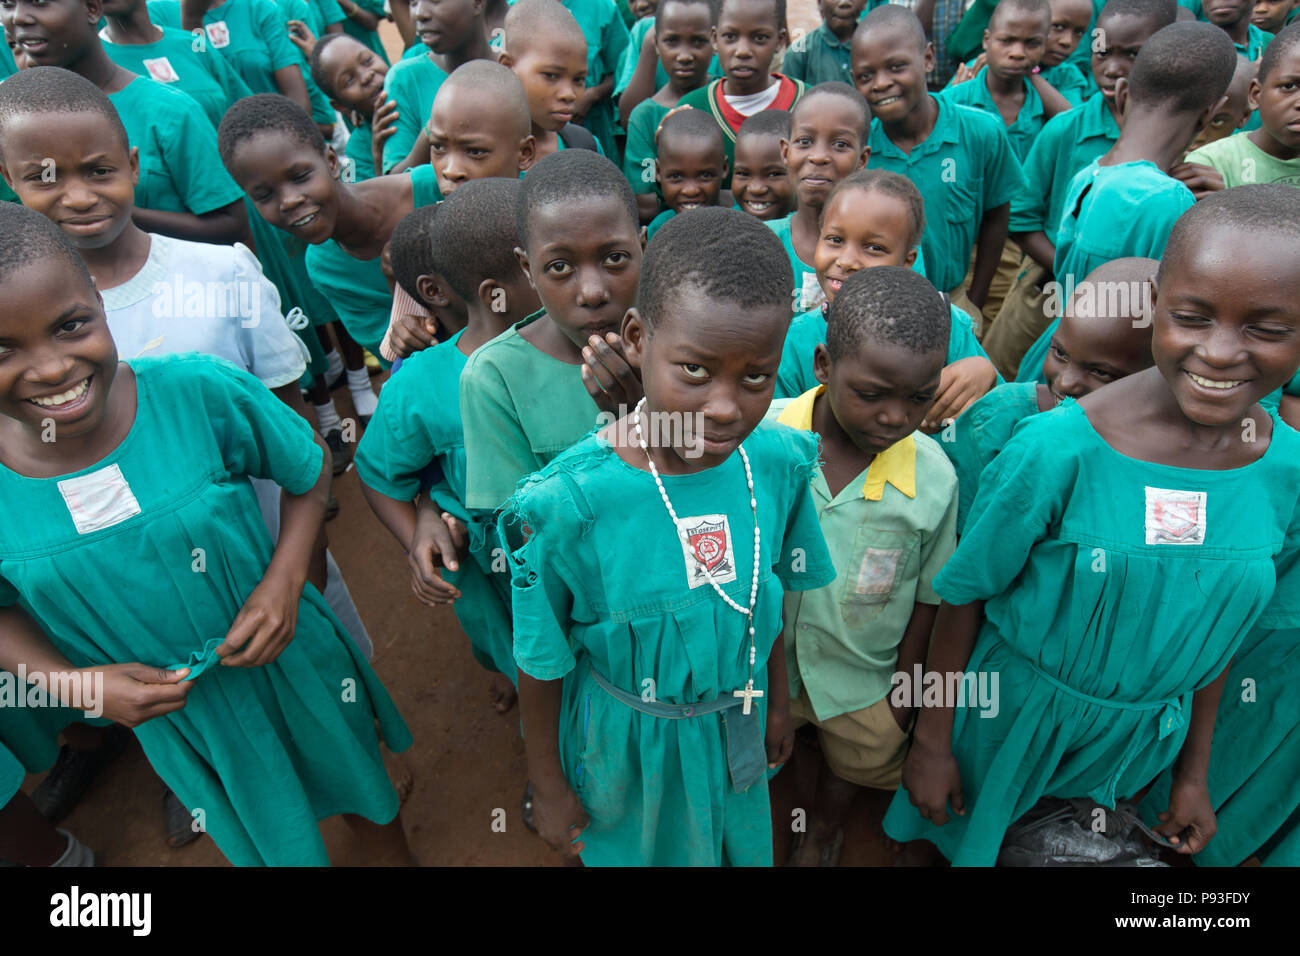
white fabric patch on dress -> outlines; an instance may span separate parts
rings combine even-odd
[[[719,585],[737,580],[736,564],[728,520],[726,514],[711,514],[700,516],[685,517],[680,519],[685,538],[681,543],[686,566],[689,588],[709,585],[709,579],[705,567]]]
[[[866,548],[859,570],[855,589],[858,594],[870,595],[892,593],[899,563],[903,553],[903,549],[890,549]]]
[[[139,504],[117,463],[92,473],[59,481],[58,486],[79,534],[88,534],[110,527],[142,512]]]
[[[1149,545],[1167,544],[1180,545],[1200,545],[1204,543],[1206,524],[1207,493],[1164,489],[1146,486],[1145,543]]]

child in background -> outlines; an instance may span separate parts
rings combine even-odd
[[[659,15],[658,8],[654,14],[637,21],[629,28],[630,40],[624,52],[614,84],[613,95],[618,107],[619,121],[626,125],[633,109],[660,89],[669,83],[672,64],[666,66],[660,58],[656,25]],[[722,73],[709,36],[714,22],[715,10],[713,3],[708,2],[708,22],[705,30],[704,45],[701,51],[708,60],[705,77],[720,77]],[[691,45],[697,47],[697,40],[692,36]],[[685,0],[689,4],[700,0]]]
[[[736,208],[767,222],[786,219],[795,203],[787,165],[782,152],[782,141],[790,139],[791,115],[786,111],[766,110],[747,118],[738,132],[734,149],[735,160],[731,180],[731,191]]]
[[[1097,90],[1080,107],[1048,121],[1023,163],[1028,187],[1012,201],[1010,236],[1033,261],[1026,265],[985,337],[984,346],[1002,375],[1014,378],[1024,354],[1054,317],[1043,313],[1044,287],[1052,278],[1053,259],[1067,193],[1075,174],[1109,150],[1118,139],[1120,112],[1115,100],[1119,79],[1127,79],[1138,52],[1154,33],[1175,21],[1176,4],[1171,0],[1108,0],[1097,19],[1097,37],[1103,44],[1091,55],[1091,71]]]
[[[1091,92],[1091,74],[1087,67],[1078,65],[1072,60],[1086,34],[1092,43],[1089,29],[1095,13],[1092,0],[1050,0],[1051,21],[1047,43],[1040,64],[1040,76],[1073,107],[1080,105]]]
[[[1226,101],[1201,131],[1191,145],[1186,163],[1197,163],[1205,165],[1204,160],[1192,160],[1191,153],[1211,143],[1217,142],[1230,136],[1244,128],[1248,130],[1258,129],[1260,125],[1249,102],[1249,92],[1251,83],[1258,74],[1259,66],[1238,53],[1236,69],[1225,93]]]
[[[330,98],[331,105],[344,117],[352,128],[344,150],[344,157],[351,165],[350,182],[373,178],[382,164],[383,144],[393,135],[396,118],[396,105],[387,100],[383,85],[390,65],[362,43],[347,35],[331,34],[322,38],[313,49],[310,66],[314,81]]]
[[[998,713],[926,707],[919,716],[899,792],[884,819],[893,839],[928,838],[956,865],[992,865],[1008,826],[1043,797],[1087,797],[1110,809],[1172,765],[1174,784],[1156,830],[1181,853],[1200,852],[1216,829],[1207,781],[1213,723],[1229,662],[1253,627],[1294,628],[1299,623],[1300,437],[1256,403],[1292,377],[1300,363],[1300,193],[1279,186],[1250,186],[1215,194],[1195,204],[1177,223],[1161,261],[1152,330],[1154,366],[1024,422],[985,471],[957,551],[934,582],[943,599],[927,665],[932,672],[1000,675]]]
[[[921,244],[927,277],[978,323],[1006,239],[1010,199],[1026,185],[1002,123],[985,113],[950,103],[927,93],[925,76],[933,67],[934,56],[915,14],[889,3],[870,12],[859,26],[853,41],[854,85],[866,98],[876,119],[870,134],[871,167],[899,173],[914,181],[925,200],[927,228]],[[976,251],[968,288],[966,281],[972,246]]]
[[[620,132],[612,97],[613,86],[620,62],[629,43],[628,29],[612,0],[564,0],[563,5],[578,23],[584,36],[587,50],[586,87],[579,92],[574,108],[574,119],[594,136],[603,154],[618,160],[618,150],[615,138]]]
[[[1259,65],[1258,76],[1250,81],[1249,107],[1258,110],[1261,128],[1247,132],[1243,131],[1198,149],[1188,155],[1187,162],[1209,165],[1219,173],[1226,188],[1252,183],[1278,183],[1300,187],[1300,129],[1296,128],[1297,109],[1300,104],[1300,25],[1292,25],[1285,28],[1266,49]]]
[[[529,528],[528,542],[512,553],[515,652],[520,668],[520,700],[538,833],[554,848],[589,865],[771,865],[771,818],[764,770],[787,760],[793,746],[780,619],[782,591],[824,587],[834,576],[807,485],[817,456],[814,436],[764,422],[787,321],[790,274],[781,245],[761,223],[735,210],[706,209],[670,222],[649,247],[637,306],[622,323],[629,362],[641,371],[646,395],[630,415],[579,443],[519,487],[502,519]],[[673,419],[697,422],[689,434],[659,427]]]
[[[1297,12],[1297,0],[1255,0],[1251,17],[1251,23],[1262,31],[1276,35],[1280,33],[1284,27],[1293,22]]]
[[[1228,34],[1237,52],[1253,62],[1259,59],[1272,37],[1251,22],[1255,0],[1204,0],[1202,6],[1205,19]]]
[[[0,538],[0,601],[9,606],[0,625],[0,667],[50,674],[80,667],[103,676],[106,718],[133,726],[150,762],[186,806],[204,809],[206,830],[229,860],[238,865],[318,865],[328,862],[317,820],[342,812],[358,839],[386,863],[410,862],[394,788],[384,770],[375,726],[396,750],[410,746],[409,732],[379,680],[306,578],[310,554],[322,524],[330,477],[328,455],[305,422],[250,375],[219,359],[192,353],[120,364],[91,277],[61,231],[36,212],[5,203],[0,207],[4,296],[5,392]],[[247,477],[271,478],[284,488],[281,534],[273,549]],[[201,542],[209,573],[193,573],[195,542]],[[339,681],[351,679],[357,697],[340,697]],[[60,436],[56,443],[41,440],[51,418]]]
[[[519,0],[507,13],[504,46],[497,60],[514,71],[523,84],[528,101],[538,159],[568,147],[603,150],[597,139],[573,122],[588,76],[587,43],[577,19],[556,0]]]
[[[652,220],[659,210],[658,199],[655,195],[656,132],[663,120],[685,94],[701,86],[705,81],[712,52],[710,38],[712,17],[709,0],[664,0],[655,15],[655,46],[659,60],[668,78],[653,96],[637,104],[626,118],[627,136],[623,164],[624,173],[638,197],[638,209],[643,220]]]
[[[408,554],[417,596],[426,603],[454,603],[455,612],[480,664],[494,674],[489,694],[498,713],[514,704],[516,667],[512,647],[508,575],[493,572],[491,554],[483,549],[484,534],[475,528],[473,551],[463,559],[452,545],[450,532],[420,546],[416,537],[416,496],[422,492],[439,511],[474,529],[465,504],[465,448],[458,393],[460,375],[470,354],[537,308],[537,298],[514,258],[518,180],[492,178],[467,183],[437,206],[418,209],[397,225],[392,240],[393,268],[401,284],[416,300],[436,309],[441,285],[467,304],[468,325],[443,341],[410,357],[384,388],[378,410],[357,451],[356,463],[363,491],[373,510]],[[420,487],[420,474],[433,462],[441,468],[441,479],[426,491]]]
[[[833,301],[843,282],[860,269],[886,265],[915,268],[917,246],[925,226],[924,204],[916,187],[899,175],[877,170],[863,170],[849,176],[834,189],[823,210],[819,241],[814,255],[815,273],[829,303]],[[997,375],[973,334],[969,317],[950,303],[950,330],[947,356],[935,402],[922,425],[933,432],[948,418],[954,418],[998,381]],[[826,302],[794,318],[786,339],[776,387],[776,396],[794,398],[816,387],[814,359],[816,347],[827,340]]]
[[[323,136],[333,142],[336,115],[326,96],[314,82],[310,76],[309,60],[311,49],[307,41],[314,43],[315,35],[307,23],[316,21],[312,0],[273,0],[279,11],[281,18],[285,21],[284,28],[295,51],[298,68],[306,87],[311,105],[311,115],[320,128]]]
[[[647,228],[647,240],[652,239],[660,227],[681,212],[719,204],[722,182],[728,174],[722,135],[714,121],[701,111],[685,108],[669,115],[663,122],[656,138],[656,183],[667,209],[656,217]]]
[[[851,83],[851,45],[852,37],[866,5],[866,0],[818,0],[818,10],[823,22],[809,35],[799,36],[792,41],[782,63],[782,72],[793,79],[801,81],[809,87],[832,81]]]
[[[420,134],[430,115],[436,95],[445,79],[459,67],[475,59],[490,58],[481,0],[414,0],[411,5],[411,15],[426,52],[402,60],[389,70],[384,81],[386,101],[394,104],[396,115],[392,133],[383,144],[383,172],[398,171],[423,164],[428,160],[426,144],[421,141]],[[383,109],[383,100],[375,109]]]
[[[771,71],[773,60],[787,42],[786,0],[721,0],[712,39],[724,76],[684,96],[680,103],[708,112],[722,129],[729,167],[734,163],[734,145],[737,133],[746,118],[764,110],[792,110],[805,88],[802,82]]]
[[[820,218],[825,201],[838,182],[865,165],[871,153],[867,142],[872,116],[862,96],[847,83],[831,82],[807,91],[792,111],[790,137],[781,142],[781,152],[797,202],[795,211],[783,220],[771,220],[769,224],[787,250],[795,279],[792,300],[794,312],[815,308],[824,298],[811,263],[818,241]]]
[[[960,487],[957,531],[961,534],[972,502],[976,499],[981,474],[1006,443],[1017,425],[1032,414],[1048,411],[1068,399],[1077,400],[1104,385],[1151,367],[1150,297],[1143,290],[1153,287],[1158,261],[1145,258],[1122,258],[1103,264],[1086,277],[1059,321],[1041,366],[1041,381],[1000,384],[979,400],[942,432],[939,444],[954,466]],[[1106,289],[1118,290],[1116,295],[1107,295]]]
[[[783,622],[793,724],[814,723],[823,759],[806,832],[796,835],[790,861],[798,865],[836,865],[843,839],[843,823],[860,786],[895,791],[900,782],[913,711],[890,701],[891,674],[908,673],[924,662],[938,599],[930,584],[955,547],[957,484],[952,468],[933,439],[915,433],[937,393],[947,351],[950,319],[931,283],[903,266],[865,269],[847,279],[828,312],[827,342],[816,349],[817,388],[793,400],[774,403],[769,416],[794,428],[814,432],[821,438],[821,464],[813,473],[811,486],[821,528],[839,570],[834,585],[785,596]]]

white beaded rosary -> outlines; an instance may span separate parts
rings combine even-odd
[[[634,409],[633,424],[638,444],[646,454],[650,470],[660,494],[686,552],[690,554],[715,591],[730,608],[747,617],[749,642],[749,679],[745,689],[733,691],[733,696],[744,699],[742,714],[750,715],[753,697],[763,697],[763,691],[754,689],[753,675],[756,656],[754,617],[759,579],[761,536],[751,466],[743,446],[737,446],[744,466],[754,521],[754,548],[753,571],[748,608],[741,606],[728,595],[717,582],[707,565],[694,550],[670,500],[662,480],[650,454],[641,426],[641,413],[646,400],[643,396]]]

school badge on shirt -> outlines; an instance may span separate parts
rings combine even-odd
[[[1164,489],[1146,486],[1145,541],[1147,545],[1169,544],[1176,545],[1201,545],[1205,541],[1207,493]]]
[[[162,83],[176,83],[180,78],[166,57],[158,57],[160,58],[144,59],[143,63],[152,79]]]
[[[113,526],[141,513],[141,509],[119,466],[113,464],[88,474],[61,480],[57,484],[79,535],[89,534]]]
[[[229,46],[230,38],[228,27],[225,21],[221,20],[206,24],[204,28],[210,42],[213,47],[219,49]]]
[[[685,539],[681,541],[689,585],[692,589],[709,583],[708,573],[720,585],[737,579],[734,554],[728,519],[725,514],[711,514],[702,516],[685,517],[680,520]]]

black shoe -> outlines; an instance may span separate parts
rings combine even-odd
[[[353,449],[350,443],[344,441],[341,428],[336,428],[324,435],[324,440],[332,455],[333,475],[337,476],[342,474],[352,462],[353,456]]]
[[[174,848],[179,848],[191,843],[200,836],[200,831],[194,827],[194,817],[169,787],[163,795],[163,819],[167,846]]]
[[[126,731],[115,726],[108,732],[103,746],[95,749],[75,749],[65,745],[61,747],[55,765],[30,795],[39,813],[49,822],[57,824],[73,810],[99,775],[124,750]]]

